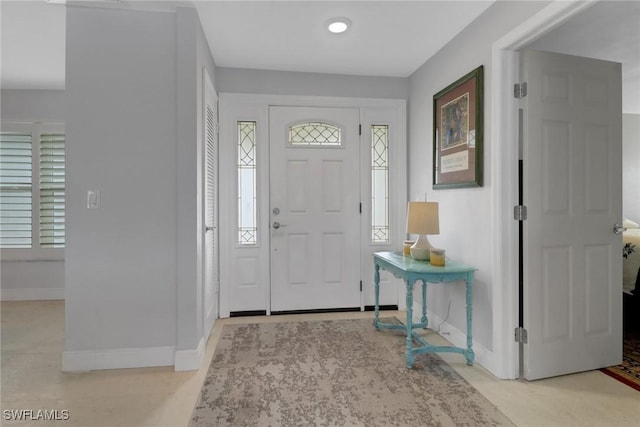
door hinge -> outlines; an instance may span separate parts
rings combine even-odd
[[[360,292],[364,291],[363,290],[363,283],[361,279],[360,284]]]
[[[514,206],[514,219],[518,221],[522,221],[527,219],[527,207],[523,205],[516,205],[518,206]]]
[[[527,84],[528,83],[524,82],[523,83],[519,84],[521,83],[514,84],[514,97],[518,99],[520,99],[526,97],[527,93]]]
[[[359,124],[359,134],[361,137],[362,133],[362,126],[363,125]]]
[[[360,201],[359,206],[359,212],[361,215],[362,211],[362,204]]]
[[[527,344],[528,341],[527,336],[527,330],[522,327],[516,327],[514,331],[514,336],[515,342],[520,343]]]

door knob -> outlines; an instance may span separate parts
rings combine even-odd
[[[622,233],[627,230],[627,229],[619,224],[615,224],[613,228],[613,232],[618,235]]]
[[[275,229],[279,229],[281,227],[285,227],[286,225],[278,223],[280,222],[275,221],[274,223],[273,221],[272,227]]]

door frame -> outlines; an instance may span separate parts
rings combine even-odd
[[[393,174],[390,191],[396,201],[390,205],[392,239],[388,244],[362,245],[359,272],[364,283],[361,295],[361,310],[373,296],[373,290],[368,296],[368,275],[373,276],[372,258],[368,252],[383,250],[399,250],[406,235],[404,229],[406,212],[407,188],[406,166],[407,162],[407,120],[406,111],[407,99],[395,99],[252,94],[230,93],[219,93],[220,132],[219,137],[219,182],[223,183],[219,192],[219,205],[232,207],[219,212],[220,281],[219,318],[229,317],[232,311],[242,311],[270,315],[270,245],[269,154],[269,106],[305,107],[335,107],[358,108],[363,131],[360,140],[361,145],[365,139],[367,126],[379,117],[385,117],[386,122],[394,127],[393,141],[394,147],[391,164],[396,166],[397,173]],[[244,120],[257,122],[256,141],[257,171],[257,206],[258,244],[251,247],[240,247],[236,242],[236,209],[237,201],[234,197],[237,191],[236,147],[234,143],[235,123]],[[365,197],[369,188],[368,179],[361,183],[363,214],[369,211],[370,198]],[[243,293],[240,298],[231,295],[232,287],[241,285]],[[364,242],[366,224],[370,223],[362,216],[361,225],[361,235]],[[371,261],[371,273],[366,267],[366,260]]]
[[[492,113],[491,127],[498,149],[491,150],[491,180],[494,184],[492,188],[492,227],[494,231],[494,240],[492,258],[492,277],[502,279],[497,282],[499,288],[493,292],[492,303],[493,325],[493,361],[489,370],[501,379],[513,379],[519,377],[519,346],[514,339],[514,330],[519,324],[519,304],[518,277],[519,267],[518,244],[518,222],[513,219],[513,207],[518,205],[518,162],[519,158],[518,135],[518,105],[513,93],[513,86],[520,79],[519,51],[534,41],[581,12],[594,5],[597,1],[577,2],[555,1],[493,43],[492,48],[492,68],[491,83],[493,88],[491,102]]]

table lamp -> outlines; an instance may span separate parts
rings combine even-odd
[[[417,234],[418,238],[414,244],[410,249],[411,256],[417,260],[429,260],[432,246],[428,240],[427,235],[434,235],[439,234],[438,202],[409,202],[407,213],[407,227],[406,232],[409,234]]]

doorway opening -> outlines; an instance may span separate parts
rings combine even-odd
[[[514,95],[514,83],[519,82],[519,51],[570,19],[591,7],[594,3],[574,2],[554,2],[495,42],[492,47],[492,85],[494,92],[492,99],[492,120],[491,127],[500,150],[493,150],[492,155],[493,208],[494,214],[492,220],[496,240],[499,244],[494,245],[492,269],[493,276],[502,278],[500,291],[493,294],[494,364],[492,371],[501,378],[510,379],[517,378],[519,374],[519,345],[514,338],[514,329],[521,325],[520,319],[519,264],[520,263],[518,222],[514,221],[513,210],[519,203],[518,165],[519,155],[518,134],[518,103]]]

